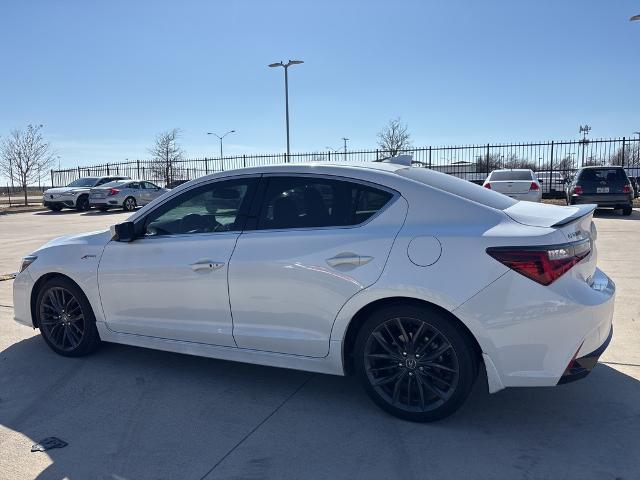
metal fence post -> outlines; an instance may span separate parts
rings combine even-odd
[[[208,158],[205,157],[204,159],[205,163],[205,173],[207,176],[209,172],[208,171]]]
[[[83,176],[81,174],[80,166],[77,167],[78,177],[79,177]]]
[[[140,173],[140,163],[139,159],[136,160],[137,168],[137,176],[139,180],[141,178]]]
[[[549,171],[550,169],[549,180],[549,190],[551,189],[551,185],[553,185],[553,163],[554,157],[553,159],[554,153],[554,141],[551,142],[550,159],[550,164]]]
[[[433,147],[429,146],[428,167],[430,170],[432,167],[432,148]]]
[[[625,156],[626,144],[626,137],[623,137],[623,144],[622,148],[621,165],[623,169],[624,167]]]
[[[7,188],[8,197],[9,207],[13,206],[12,205],[11,200],[11,192],[9,188],[9,186],[7,183],[6,190]]]
[[[246,155],[243,155],[243,167],[247,168],[246,167]]]
[[[490,173],[489,156],[490,148],[490,144],[488,143],[486,147],[486,169],[487,177],[488,177]]]
[[[106,166],[106,174],[109,175],[110,175],[109,163],[107,163]]]

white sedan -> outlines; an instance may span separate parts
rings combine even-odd
[[[332,374],[357,376],[372,399],[391,414],[414,421],[440,420],[458,409],[466,399],[483,363],[490,393],[509,387],[551,386],[587,375],[611,339],[615,285],[596,265],[596,232],[592,219],[593,206],[557,206],[520,202],[458,178],[426,169],[387,164],[347,166],[315,164],[261,167],[213,174],[178,187],[135,213],[129,220],[104,231],[56,239],[25,258],[14,283],[15,320],[38,329],[48,345],[60,355],[79,356],[92,352],[104,341],[223,359]]]
[[[497,191],[517,200],[522,200],[536,202],[541,202],[542,198],[542,192],[540,182],[532,170],[528,169],[498,169],[491,172],[483,184],[485,188]]]

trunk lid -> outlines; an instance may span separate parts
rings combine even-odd
[[[509,180],[505,181],[490,181],[491,186],[492,190],[502,193],[507,195],[516,193],[518,194],[523,193],[527,193],[530,189],[532,180]]]

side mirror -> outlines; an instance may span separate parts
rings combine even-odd
[[[112,226],[111,229],[112,233],[114,234],[113,239],[117,241],[124,242],[132,242],[135,238],[135,227],[133,222],[128,221]]]

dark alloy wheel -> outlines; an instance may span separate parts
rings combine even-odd
[[[80,356],[91,352],[97,347],[100,341],[96,327],[94,314],[88,301],[81,290],[72,282],[65,278],[59,277],[48,281],[39,292],[37,300],[37,316],[38,326],[45,341],[55,352],[65,356]]]
[[[123,209],[126,211],[133,211],[136,207],[137,206],[135,198],[131,197],[128,197],[124,200],[123,205]]]
[[[356,345],[356,368],[367,392],[376,403],[388,412],[405,419],[415,421],[431,421],[443,418],[457,410],[469,394],[477,373],[477,364],[472,347],[459,328],[436,311],[427,308],[408,306],[400,306],[376,312],[362,327]]]
[[[622,209],[622,213],[624,216],[628,216],[632,214],[633,209],[632,206],[627,206]]]
[[[87,195],[82,195],[77,199],[76,203],[76,207],[77,211],[84,211],[89,210],[90,206],[89,200]]]

